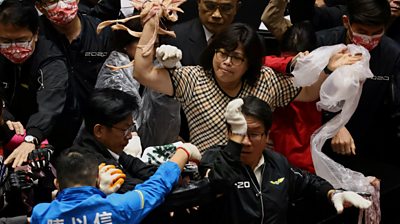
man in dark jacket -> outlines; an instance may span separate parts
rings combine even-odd
[[[310,197],[314,196],[322,202],[332,201],[338,213],[342,213],[345,202],[360,208],[368,208],[372,203],[351,191],[338,192],[325,180],[315,175],[290,166],[286,158],[276,152],[265,150],[268,142],[268,133],[272,120],[271,109],[266,103],[255,97],[250,96],[243,99],[235,99],[228,104],[225,115],[228,124],[229,136],[229,142],[223,149],[209,150],[203,156],[202,163],[205,169],[209,169],[208,176],[216,191],[224,193],[222,206],[218,211],[223,220],[215,223],[287,223],[289,204],[300,197]]]
[[[122,193],[133,189],[136,185],[146,180],[156,171],[157,167],[152,165],[148,165],[144,163],[139,159],[129,155],[122,151],[132,137],[132,132],[136,132],[136,125],[131,114],[139,108],[138,103],[136,98],[120,90],[108,89],[96,89],[88,101],[87,109],[84,115],[85,124],[85,128],[77,139],[72,148],[84,151],[88,151],[96,156],[99,163],[104,163],[114,165],[126,174],[126,180],[118,192]]]
[[[43,35],[48,39],[53,41],[63,52],[67,59],[70,78],[70,84],[74,89],[81,111],[83,111],[88,98],[96,83],[98,73],[105,60],[108,56],[112,49],[111,38],[111,31],[108,26],[98,35],[96,31],[98,25],[101,21],[97,18],[87,15],[82,14],[78,12],[78,0],[62,0],[55,2],[47,0],[36,1],[36,6],[42,14],[40,22],[41,35]]]
[[[362,173],[367,176],[375,176],[381,180],[381,199],[382,223],[399,223],[400,219],[397,210],[391,205],[400,199],[400,179],[396,176],[400,171],[398,163],[400,143],[399,131],[400,125],[400,45],[383,33],[390,17],[390,9],[389,2],[385,0],[352,0],[347,2],[348,14],[343,17],[343,26],[317,32],[317,45],[322,46],[333,45],[341,43],[362,45],[370,51],[370,69],[375,76],[365,81],[359,103],[355,112],[349,121],[331,141],[327,141],[323,149],[325,153],[337,162],[349,168]],[[329,119],[332,115],[327,115],[324,119]]]
[[[0,40],[2,51],[0,58],[0,90],[6,106],[4,120],[20,121],[26,130],[25,141],[19,144],[13,152],[7,159],[6,163],[12,163],[13,167],[21,165],[26,159],[28,154],[44,140],[48,139],[55,146],[63,144],[69,139],[71,144],[75,136],[69,134],[68,130],[63,130],[60,121],[68,119],[74,109],[68,102],[73,98],[68,83],[68,77],[66,61],[65,57],[55,44],[39,35],[39,16],[33,4],[28,2],[14,1],[10,0],[2,3],[0,10]],[[62,138],[55,133],[62,130]],[[29,54],[19,54],[29,50]],[[28,46],[20,47],[27,42]]]

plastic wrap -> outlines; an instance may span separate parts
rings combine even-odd
[[[179,134],[180,128],[180,104],[175,99],[164,94],[159,93],[152,90],[146,87],[144,90],[142,97],[142,105],[140,113],[141,125],[139,128],[138,133],[141,139],[142,147],[143,148],[150,146],[159,145],[163,145],[171,143],[176,142]]]
[[[294,85],[303,87],[312,85],[318,78],[321,72],[329,62],[329,59],[333,54],[346,47],[344,44],[337,44],[339,45],[321,47],[313,51],[309,54],[307,56],[298,58],[294,70],[291,72],[294,76]]]
[[[356,110],[361,94],[364,81],[368,78],[374,77],[369,68],[369,64],[370,54],[365,48],[351,44],[347,46],[348,49],[351,54],[362,53],[363,57],[362,60],[352,65],[344,65],[336,69],[325,81],[321,86],[320,95],[320,101],[316,103],[318,108],[333,112],[342,111],[316,131],[314,133],[311,138],[311,151],[314,165],[317,175],[322,177],[328,181],[336,188],[341,188],[358,192],[369,192],[372,196],[370,199],[375,203],[367,210],[366,223],[378,223],[380,218],[379,203],[379,190],[370,184],[370,179],[364,176],[362,173],[356,172],[337,163],[321,152],[323,146],[326,140],[334,137],[340,128],[344,127]],[[298,61],[293,73],[295,77],[295,83],[301,86],[307,86],[317,81],[319,75],[328,63],[329,59],[332,55],[345,47],[345,45],[340,45],[321,47]]]

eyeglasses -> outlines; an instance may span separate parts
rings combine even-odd
[[[8,41],[2,42],[0,43],[0,47],[1,49],[5,49],[11,47],[13,45],[17,47],[26,48],[30,47],[32,42],[34,38],[32,36],[31,40],[25,41]]]
[[[110,128],[114,128],[123,132],[124,133],[124,137],[128,136],[131,132],[137,132],[136,123],[133,123],[131,126],[126,129],[124,129],[117,127],[113,126]]]
[[[215,52],[216,58],[220,61],[224,61],[228,59],[229,57],[231,60],[231,62],[232,64],[237,66],[243,63],[245,60],[244,58],[236,55],[230,54],[227,53],[220,49],[216,49]]]
[[[264,137],[264,133],[247,133],[247,136],[251,142],[253,142],[260,141],[262,137],[263,135]]]
[[[206,10],[210,12],[214,12],[218,9],[220,13],[228,14],[232,14],[234,10],[233,10],[235,7],[235,5],[227,3],[219,4],[214,2],[208,1],[203,1],[203,4]]]

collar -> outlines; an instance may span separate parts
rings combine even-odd
[[[81,201],[96,194],[103,196],[101,197],[106,197],[106,195],[98,189],[92,186],[83,186],[79,187],[72,187],[64,189],[60,192],[58,194],[56,200],[61,201],[79,200]]]
[[[207,30],[207,28],[203,25],[202,25],[206,38],[207,43],[209,40],[214,34]]]
[[[260,186],[261,186],[262,178],[262,172],[264,165],[265,159],[264,161],[264,157],[262,154],[261,157],[257,165],[254,169],[253,171],[255,175]]]
[[[113,158],[117,161],[118,161],[120,156],[114,152],[107,148],[107,149]]]

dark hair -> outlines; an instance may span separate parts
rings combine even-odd
[[[113,30],[113,43],[116,50],[120,52],[127,53],[124,49],[126,46],[132,43],[140,41],[139,40],[139,38],[131,35],[126,31],[124,30]],[[132,30],[132,31],[141,32],[143,28],[139,20],[133,19],[135,20],[130,20],[122,24],[124,25],[128,28]]]
[[[111,128],[115,124],[120,122],[127,118],[130,115],[138,110],[139,106],[137,99],[133,96],[120,90],[107,88],[101,89],[95,89],[92,93],[91,97],[89,98],[87,107],[85,109],[84,116],[86,129],[91,133],[93,133],[93,129],[96,124],[101,124]]]
[[[5,24],[11,24],[23,28],[28,28],[34,35],[38,31],[39,25],[39,18],[38,13],[32,1],[28,0],[5,0],[0,6],[0,23]]]
[[[254,85],[260,76],[260,72],[262,63],[262,59],[264,50],[261,41],[256,32],[249,26],[245,24],[241,23],[233,23],[226,29],[215,36],[207,47],[202,54],[200,59],[200,63],[204,69],[208,70],[212,70],[213,66],[213,58],[216,50],[222,48],[228,51],[234,51],[239,45],[239,44],[243,45],[245,56],[248,62],[248,68],[242,78],[247,81],[249,85]]]
[[[347,3],[348,16],[351,23],[356,23],[366,25],[375,26],[382,25],[386,25],[390,19],[390,6],[388,0],[348,0]]]
[[[59,183],[61,189],[72,187],[76,185],[88,186],[92,186],[96,183],[96,179],[98,175],[98,161],[94,155],[89,153],[90,152],[79,151],[75,149],[67,149],[61,153],[57,159],[56,165],[57,175],[57,179]]]
[[[290,27],[287,30],[283,35],[281,42],[281,52],[299,53],[305,51],[311,51],[315,49],[316,45],[316,37],[315,32],[312,25],[309,21],[304,21],[294,24]]]
[[[270,106],[265,102],[258,98],[254,96],[248,96],[243,98],[244,103],[242,106],[242,113],[246,116],[250,116],[262,122],[264,126],[265,130],[265,134],[268,134],[269,129],[271,128],[272,122],[272,112]]]

